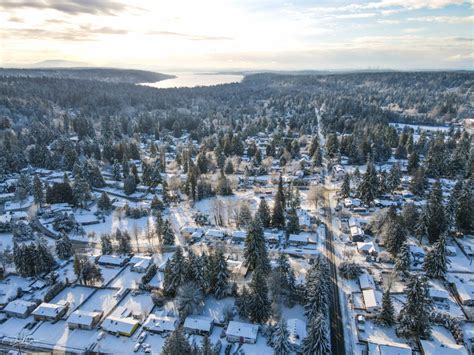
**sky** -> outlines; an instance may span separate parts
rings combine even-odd
[[[282,1],[278,0],[168,0],[0,0],[0,66],[26,66],[46,60],[69,60],[99,66],[127,67],[160,71],[293,70],[398,69],[403,70],[432,69],[474,69],[474,1],[452,0],[311,0]]]

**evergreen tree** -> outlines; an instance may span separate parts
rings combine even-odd
[[[268,297],[268,289],[265,277],[265,273],[259,268],[254,270],[250,284],[250,290],[249,305],[248,312],[249,318],[252,322],[261,323],[265,323],[269,318],[271,314],[271,303]]]
[[[284,215],[286,203],[285,204],[285,199],[283,187],[283,183],[282,176],[280,175],[277,192],[275,198],[272,216],[272,225],[274,228],[285,229],[285,215]]]
[[[358,188],[358,193],[360,198],[366,205],[370,205],[376,197],[377,192],[378,188],[378,182],[377,173],[373,164],[370,159],[367,165],[367,169]]]
[[[244,250],[244,256],[246,261],[246,265],[250,271],[254,270],[260,267],[260,271],[266,274],[270,271],[270,264],[268,258],[264,235],[260,220],[257,218],[255,218],[249,227],[245,241]]]
[[[88,183],[83,177],[79,176],[75,181],[73,189],[73,193],[75,202],[76,205],[84,209],[87,205],[87,201],[89,201],[91,197],[90,187]]]
[[[470,184],[466,182],[457,200],[456,208],[455,213],[455,223],[458,231],[467,234],[473,232],[474,220],[474,201]]]
[[[256,213],[256,217],[257,219],[258,217],[261,222],[263,228],[269,228],[271,224],[271,219],[270,210],[266,201],[263,197],[260,201],[258,209]]]
[[[328,310],[330,290],[329,271],[327,263],[320,254],[318,255],[313,264],[306,274],[305,301],[305,314],[310,320],[320,313],[326,314]]]
[[[191,347],[183,332],[182,327],[179,327],[168,336],[165,341],[162,350],[162,355],[176,355],[180,354],[182,355],[191,353]]]
[[[276,328],[272,336],[273,337],[272,342],[273,348],[275,352],[275,355],[289,355],[292,351],[291,345],[289,341],[289,336],[288,327],[286,321],[282,316],[277,324]]]
[[[408,275],[408,271],[410,270],[411,260],[411,254],[409,246],[405,241],[401,246],[399,251],[397,255],[397,259],[395,263],[395,267],[394,268],[396,272],[404,276]]]
[[[126,230],[123,232],[122,231],[118,229],[115,234],[115,239],[117,240],[118,244],[117,251],[118,253],[127,255],[131,253],[132,249],[131,244],[131,238],[129,234]]]
[[[343,182],[341,188],[341,196],[342,198],[346,198],[350,197],[351,191],[350,182],[350,178],[349,174],[346,174],[344,177]]]
[[[209,268],[209,263],[208,256],[203,252],[197,259],[194,273],[194,277],[195,281],[200,289],[205,293],[206,293],[210,286],[210,276],[211,272]]]
[[[124,191],[126,195],[130,195],[134,193],[136,190],[136,180],[134,176],[132,175],[127,175],[127,177],[125,177],[124,184]]]
[[[238,310],[238,313],[241,318],[248,319],[250,314],[250,305],[251,301],[250,298],[250,294],[247,287],[243,286],[242,290],[239,296],[236,301],[236,305]]]
[[[410,183],[410,191],[417,196],[423,196],[425,192],[426,188],[427,182],[426,183],[425,171],[423,167],[419,167],[415,172]]]
[[[409,155],[408,163],[407,168],[407,173],[411,175],[415,173],[419,166],[419,156],[417,152],[415,150],[413,153]]]
[[[168,219],[163,222],[162,231],[162,237],[163,243],[164,245],[171,246],[175,244],[175,235],[172,228],[170,223]]]
[[[229,274],[227,262],[221,249],[218,249],[215,255],[216,260],[214,264],[215,270],[213,270],[215,281],[213,284],[213,292],[216,298],[219,299],[223,298],[227,294],[227,290],[229,285],[230,274]]]
[[[113,253],[113,249],[112,240],[110,234],[102,234],[100,238],[101,242],[101,251],[102,255],[109,255]]]
[[[103,211],[108,211],[112,208],[112,204],[108,194],[106,192],[102,192],[100,197],[97,203],[98,208]]]
[[[241,203],[239,207],[239,211],[237,221],[237,227],[239,228],[244,227],[242,228],[247,228],[250,224],[252,221],[252,215],[249,206],[246,202],[242,203]]]
[[[424,261],[423,268],[427,276],[433,278],[444,278],[446,274],[448,266],[451,263],[447,256],[446,241],[446,235],[444,234],[439,237],[438,241],[434,244],[432,248],[425,257]]]
[[[164,278],[163,287],[165,294],[172,296],[175,294],[180,285],[182,285],[186,279],[186,264],[184,256],[181,247],[177,247],[175,252],[171,258],[166,262],[164,273]]]
[[[34,202],[41,207],[42,203],[44,200],[43,184],[42,183],[38,175],[35,175],[34,179],[33,180],[33,192]]]
[[[230,175],[234,174],[234,167],[231,160],[229,160],[231,159],[227,160],[227,162],[225,166],[225,174]]]
[[[447,223],[443,204],[442,203],[442,191],[440,181],[436,181],[433,185],[427,204],[427,231],[428,239],[432,245],[434,243],[438,240],[440,235],[446,231],[447,227]]]
[[[299,233],[300,229],[299,222],[299,218],[298,216],[295,208],[291,208],[288,213],[287,233],[291,234],[296,233]]]
[[[400,184],[402,175],[400,165],[397,163],[392,166],[388,178],[388,188],[391,193],[393,193]]]
[[[322,313],[319,313],[309,320],[308,336],[303,340],[302,351],[303,355],[325,355],[331,353],[330,340],[327,323],[326,319]]]
[[[395,313],[392,301],[390,295],[389,291],[388,289],[384,291],[382,299],[382,308],[380,313],[379,313],[377,317],[378,323],[384,326],[390,326],[394,325],[395,321],[394,315]]]
[[[180,316],[181,320],[183,320],[190,315],[196,312],[199,312],[204,304],[204,297],[202,292],[193,281],[182,284],[178,289],[176,298],[178,311]]]
[[[397,333],[399,335],[407,338],[412,337],[418,337],[429,338],[431,331],[431,324],[429,315],[432,309],[432,301],[429,295],[429,290],[425,278],[417,276],[413,276],[410,280],[407,286],[407,300],[398,317],[398,323],[396,327]]]
[[[56,242],[56,251],[58,258],[63,259],[69,259],[72,255],[72,244],[70,240],[67,235],[64,232]]]
[[[391,206],[392,213],[389,213],[382,228],[381,235],[384,241],[386,249],[389,252],[394,256],[398,254],[402,245],[406,239],[406,232],[402,222],[401,217],[396,214],[395,209]]]
[[[221,172],[217,182],[216,188],[216,192],[218,195],[222,195],[224,196],[233,194],[230,182],[228,178],[225,175],[223,170],[221,170]]]

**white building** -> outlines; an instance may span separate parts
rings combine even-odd
[[[103,311],[86,311],[76,310],[68,317],[67,322],[69,329],[85,329],[90,330],[94,328],[98,323],[103,315]]]
[[[32,302],[19,299],[12,301],[7,304],[7,305],[3,310],[6,315],[11,317],[24,318],[28,317],[31,312],[36,308],[36,304],[33,302]]]
[[[234,321],[230,321],[227,328],[226,333],[226,338],[228,342],[235,342],[255,344],[257,340],[259,326],[257,325],[246,323]]]
[[[179,322],[178,318],[175,317],[161,316],[154,314],[150,314],[149,316],[143,325],[143,328],[151,332],[156,333],[170,332],[174,331],[177,327]]]
[[[210,334],[213,328],[213,319],[210,317],[198,315],[191,315],[186,318],[183,327],[184,331],[191,334],[197,334],[201,335]]]

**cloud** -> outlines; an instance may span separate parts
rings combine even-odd
[[[424,17],[408,18],[409,21],[428,22],[435,23],[458,24],[470,24],[474,23],[474,16],[426,16]]]
[[[2,0],[0,3],[0,8],[6,10],[12,10],[33,9],[42,10],[51,9],[72,15],[82,14],[107,15],[115,15],[129,8],[127,5],[111,0]]]
[[[233,38],[225,36],[200,35],[183,33],[168,31],[151,31],[147,33],[148,35],[161,36],[167,36],[178,37],[189,40],[197,41],[218,40],[233,40]]]
[[[67,28],[60,30],[53,30],[34,28],[4,29],[0,33],[3,38],[26,39],[56,40],[71,41],[94,41],[98,35],[123,35],[129,33],[126,30],[107,27],[95,27],[87,25],[83,25],[77,28]]]
[[[473,53],[463,54],[459,54],[451,56],[447,58],[448,61],[459,62],[457,61],[473,60],[474,58],[474,51]]]

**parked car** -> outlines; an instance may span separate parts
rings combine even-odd
[[[362,315],[357,315],[356,318],[357,329],[361,332],[365,332],[365,317]]]

